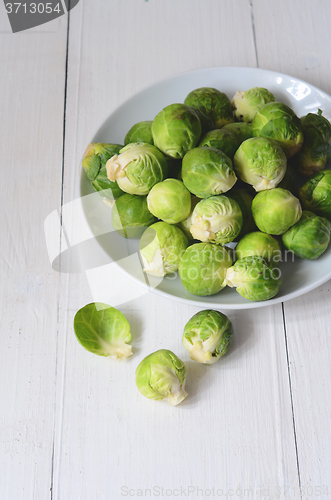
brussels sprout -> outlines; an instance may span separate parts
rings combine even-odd
[[[303,145],[300,151],[294,158],[294,165],[298,172],[305,177],[310,177],[315,173],[324,169],[327,163],[331,161],[331,124],[321,113],[320,109],[318,114],[310,113],[301,118],[301,122],[303,131],[304,139]]]
[[[141,196],[125,194],[115,202],[111,212],[111,217],[112,225],[116,232],[126,238],[140,238],[141,235],[146,228],[157,221],[156,217],[153,216],[148,209],[146,196]]]
[[[201,136],[205,135],[208,131],[210,131],[214,129],[214,124],[212,120],[202,111],[199,108],[192,106],[193,111],[194,110],[198,117],[200,121],[201,125]]]
[[[177,180],[182,180],[181,175],[182,164],[182,160],[181,159],[177,160],[169,157],[166,157],[167,162],[168,166],[168,173],[167,177],[170,178],[179,179]]]
[[[249,256],[236,261],[234,265],[227,270],[225,284],[231,287],[236,287],[236,291],[243,297],[249,300],[256,301],[262,301],[267,300],[275,296],[281,288],[282,280],[279,268],[271,269],[267,263],[262,257],[256,256]]]
[[[87,176],[93,187],[99,194],[102,198],[116,199],[125,193],[119,187],[117,181],[113,182],[108,179],[106,169],[106,164],[109,159],[120,151],[123,146],[115,144],[97,143],[91,143],[87,148],[82,161],[82,165]]]
[[[147,197],[147,203],[149,211],[156,217],[170,224],[175,224],[187,218],[191,209],[191,194],[184,185],[183,182],[177,179],[167,179],[155,185],[151,190]]]
[[[85,349],[95,354],[116,359],[121,359],[129,357],[132,353],[132,346],[127,343],[131,340],[130,326],[129,323],[123,314],[118,310],[106,304],[100,303],[90,303],[79,310],[74,317],[74,331],[78,341]]]
[[[194,315],[185,325],[182,340],[183,345],[190,354],[191,359],[206,364],[213,364],[218,360],[228,351],[233,335],[233,328],[232,324],[226,315],[214,310],[203,310]]]
[[[302,214],[302,209],[299,200],[287,190],[280,188],[269,189],[258,193],[253,200],[252,205],[252,211],[253,217],[257,226],[260,231],[273,235],[279,235],[284,233],[299,220]]]
[[[176,226],[163,222],[157,222],[145,230],[140,240],[139,249],[144,272],[153,276],[162,277],[177,271],[181,255],[188,246],[188,240],[183,232]]]
[[[243,223],[242,228],[240,232],[234,240],[239,241],[244,235],[257,229],[254,221],[251,208],[252,204],[253,196],[245,189],[234,189],[228,193],[231,199],[235,200],[238,204],[242,213],[243,217]]]
[[[131,143],[136,143],[140,142],[147,143],[152,145],[154,144],[151,129],[152,121],[141,121],[132,126],[126,135],[124,141],[125,146]]]
[[[246,91],[238,91],[234,96],[231,102],[233,107],[235,116],[237,120],[245,122],[251,122],[259,109],[266,104],[270,102],[275,102],[275,97],[271,92],[264,88],[254,87]]]
[[[229,123],[234,121],[231,103],[229,99],[225,94],[214,88],[203,87],[194,90],[189,93],[184,102],[186,105],[198,108],[211,119],[214,125],[214,128],[220,128]]]
[[[232,199],[224,195],[217,195],[201,200],[196,206],[192,215],[192,224],[190,230],[193,238],[205,242],[207,241],[223,245],[232,241],[237,237],[241,230],[243,223],[243,217],[238,203]]]
[[[235,250],[236,258],[240,260],[240,259],[251,256],[258,256],[263,258],[267,261],[272,263],[276,263],[280,261],[281,255],[281,247],[279,242],[275,238],[268,234],[257,231],[255,231],[245,235],[238,243]]]
[[[199,243],[189,246],[183,253],[181,257],[178,269],[181,282],[187,291],[198,296],[207,296],[215,294],[222,290],[225,286],[224,282],[227,269],[232,265],[232,259],[229,252],[223,247],[210,243]]]
[[[196,146],[200,138],[202,130],[200,120],[196,111],[192,108],[183,104],[173,104],[166,107],[160,112],[155,117],[152,124],[152,133],[155,146],[159,148],[163,153],[175,159],[182,158],[188,151]]]
[[[286,154],[287,158],[291,157],[301,149],[303,141],[303,137],[302,126],[300,120],[295,114],[293,110],[285,104],[277,102],[271,102],[262,106],[256,114],[252,122],[253,137],[267,137],[278,142]]]
[[[252,137],[252,127],[251,123],[241,122],[236,122],[225,125],[222,129],[230,132],[236,136],[239,142],[239,145],[244,141]]]
[[[147,398],[157,400],[164,400],[173,406],[178,404],[186,398],[188,394],[185,390],[186,370],[185,365],[171,350],[161,349],[145,357],[138,366],[136,370],[136,385],[140,392]]]
[[[331,219],[331,170],[324,170],[315,174],[303,184],[299,191],[299,198],[304,209],[307,210],[312,211],[318,215]]]
[[[234,155],[240,144],[240,143],[237,137],[229,131],[228,131],[223,128],[219,129],[212,130],[208,132],[204,135],[202,139],[198,145],[200,147],[206,147],[215,148],[221,151],[226,155],[232,160],[233,160]]]
[[[106,164],[108,178],[112,181],[117,181],[120,188],[124,191],[130,194],[143,195],[147,195],[151,188],[166,177],[168,169],[167,162],[164,156],[155,146],[145,143],[130,143],[119,151],[119,155],[114,155]]]
[[[285,175],[287,162],[285,154],[277,142],[265,137],[255,137],[246,140],[240,146],[236,152],[234,158],[234,167],[235,171],[241,180],[253,186],[256,191],[275,188]]]
[[[303,179],[294,168],[291,163],[288,162],[287,165],[284,177],[277,187],[282,188],[288,190],[293,194],[296,196],[298,195],[298,191],[303,182]],[[294,159],[295,157],[290,160],[290,161]]]
[[[317,258],[324,253],[330,242],[331,222],[326,219],[326,218],[318,216],[311,212],[307,211],[303,211],[301,219],[285,233],[282,236],[283,243],[286,249],[291,251],[296,255],[304,259],[308,259],[312,260]]]
[[[189,216],[184,220],[178,223],[177,225],[184,233],[188,239],[189,240],[193,240],[193,237],[190,231],[190,228],[192,224],[192,217],[193,211],[198,202],[202,200],[201,199],[193,195],[191,198],[191,210]]]
[[[184,156],[182,164],[182,178],[185,185],[191,192],[200,198],[204,198],[226,192],[235,184],[237,178],[233,169],[232,162],[230,158],[226,156],[223,152],[217,149],[209,147],[199,147],[191,150]]]

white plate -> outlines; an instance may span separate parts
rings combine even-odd
[[[255,86],[265,87],[275,95],[276,100],[289,105],[299,117],[311,112],[316,113],[320,107],[325,118],[331,119],[331,97],[324,92],[306,82],[290,76],[275,72],[252,68],[222,67],[198,70],[177,75],[155,84],[133,96],[113,112],[96,133],[91,141],[123,144],[125,135],[132,125],[139,121],[152,119],[164,107],[175,102],[183,102],[188,93],[193,89],[205,86],[216,88],[225,93],[231,99],[237,90],[246,90]],[[234,289],[226,288],[216,295],[205,297],[195,296],[186,291],[182,285],[178,276],[165,277],[156,288],[151,287],[155,292],[175,300],[206,308],[244,309],[266,306],[288,300],[309,292],[327,281],[331,278],[331,244],[328,249],[319,259],[312,261],[297,259],[293,262],[282,263],[281,267],[283,274],[283,283],[280,293],[273,299],[261,302],[251,302],[241,297]],[[91,210],[91,205],[87,210],[82,197],[82,206],[91,231],[91,236],[98,247],[98,254],[103,263],[115,261],[120,268],[143,286],[148,286],[148,280],[137,263],[137,259],[128,258],[138,254],[138,240],[126,240],[113,232],[102,234],[111,231],[109,219],[109,210],[98,196],[96,200],[99,206]],[[80,197],[94,192],[82,169]],[[104,227],[96,229],[95,212],[106,221]],[[100,260],[95,265],[100,267]]]

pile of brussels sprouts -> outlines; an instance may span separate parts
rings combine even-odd
[[[123,360],[132,355],[130,324],[124,315],[118,310],[106,304],[100,303],[92,303],[86,305],[77,312],[74,319],[74,330],[78,341],[86,350],[98,355]],[[186,398],[188,394],[185,389],[187,370],[184,362],[168,349],[161,349],[146,356],[138,365],[136,371],[136,384],[140,392],[149,399],[166,401],[173,406],[177,405]],[[192,360],[205,364],[213,364],[217,361],[228,351],[233,335],[233,326],[227,316],[218,311],[212,310],[203,310],[194,315],[186,324],[183,331],[182,340],[183,345],[188,352]]]
[[[273,94],[266,89],[257,87],[236,93],[231,102],[227,95],[214,88],[202,87],[189,93],[183,103],[175,103],[165,107],[152,120],[135,123],[125,136],[124,145],[95,143],[89,145],[81,163],[94,189],[105,199],[114,202],[111,216],[114,229],[125,238],[140,238],[139,250],[144,272],[159,277],[178,271],[181,283],[189,293],[201,296],[215,295],[227,286],[234,287],[241,296],[252,301],[268,300],[278,293],[283,282],[279,265],[285,250],[303,259],[317,259],[327,248],[330,242],[331,222],[331,170],[327,169],[331,162],[331,125],[321,112],[308,114],[300,119],[288,105],[276,101]]]

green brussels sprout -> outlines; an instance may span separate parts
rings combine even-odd
[[[252,122],[253,137],[267,137],[276,141],[279,143],[285,153],[287,158],[291,157],[301,149],[303,142],[303,137],[302,126],[300,120],[295,114],[293,110],[288,106],[282,103],[276,102],[271,102],[262,106],[256,114]]]
[[[190,359],[206,364],[212,364],[219,360],[228,350],[233,336],[233,327],[231,322],[226,315],[214,310],[204,310],[195,314],[185,325],[182,340],[183,345],[190,355]]]
[[[231,103],[229,99],[225,94],[214,88],[204,87],[193,90],[190,92],[184,101],[186,105],[198,108],[211,119],[214,125],[214,128],[220,128],[229,123],[233,122],[234,120]]]
[[[183,104],[175,104],[167,106],[157,114],[152,123],[152,133],[155,146],[159,148],[163,153],[175,159],[182,158],[188,151],[196,146],[200,138],[202,129],[199,117],[196,111],[192,108]]]
[[[279,268],[271,269],[268,264],[262,257],[256,256],[248,256],[236,261],[234,265],[227,270],[225,284],[231,287],[235,287],[237,292],[246,299],[254,301],[262,301],[267,300],[275,296],[280,290],[282,283],[282,279]]]
[[[260,191],[254,198],[252,204],[252,211],[253,217],[257,226],[260,231],[273,235],[279,235],[284,233],[299,220],[302,214],[302,209],[299,200],[287,190],[280,188],[275,188],[270,190]]]
[[[177,179],[167,179],[157,184],[152,188],[147,197],[147,203],[149,211],[156,217],[170,224],[175,224],[187,218],[191,209],[191,194],[184,185],[183,182]]]
[[[221,151],[232,160],[233,160],[234,155],[240,144],[238,138],[232,133],[223,128],[219,129],[212,130],[206,133],[198,145],[198,147],[206,147],[215,148]]]
[[[139,249],[140,255],[143,265],[143,270],[148,274],[159,277],[176,272],[178,268],[179,261],[182,254],[188,246],[188,240],[183,232],[177,226],[171,225],[165,222],[157,222],[146,229],[140,240]]]
[[[212,120],[200,109],[196,107],[192,106],[193,111],[194,110],[198,117],[200,121],[201,125],[201,134],[202,136],[206,134],[209,131],[214,129],[214,125]]]
[[[299,198],[304,209],[311,211],[323,217],[331,219],[331,170],[324,170],[315,174],[303,184],[299,191]]]
[[[287,162],[285,154],[279,144],[273,140],[265,137],[255,137],[245,140],[239,147],[235,154],[233,163],[235,171],[239,178],[248,184],[252,185],[257,192],[267,189],[271,189],[277,186],[284,176],[286,171]]]
[[[316,259],[326,250],[330,242],[331,222],[326,219],[326,218],[318,216],[311,212],[307,211],[303,211],[301,219],[285,233],[282,236],[283,243],[286,249],[290,250],[296,255],[302,258],[311,260]]]
[[[146,143],[153,145],[154,144],[153,139],[152,133],[151,131],[152,121],[141,121],[132,126],[126,135],[124,141],[125,146],[131,143],[137,143],[141,142]]]
[[[190,230],[193,238],[205,242],[211,242],[223,245],[232,241],[237,237],[241,230],[243,223],[243,217],[238,203],[232,199],[224,195],[217,195],[201,200],[196,206],[192,215],[192,224]]]
[[[184,220],[178,223],[177,225],[184,233],[188,239],[189,240],[193,240],[193,237],[190,231],[190,228],[192,224],[192,217],[193,211],[198,202],[202,200],[201,199],[193,195],[191,197],[191,210],[189,216]]]
[[[237,179],[233,168],[231,159],[220,150],[210,147],[199,147],[191,150],[184,156],[182,164],[182,178],[185,185],[189,191],[200,198],[204,198],[226,192],[234,185]]]
[[[228,195],[231,199],[235,200],[238,204],[242,213],[243,217],[243,223],[242,228],[240,232],[234,240],[239,241],[244,235],[257,229],[253,218],[252,211],[251,207],[252,207],[253,196],[245,189],[239,189],[234,189],[229,192]]]
[[[136,370],[136,383],[137,387],[143,396],[150,399],[167,401],[170,405],[174,406],[178,404],[186,398],[188,394],[185,390],[186,375],[187,371],[184,363],[170,350],[162,349],[147,356],[141,361]]]
[[[264,88],[254,87],[246,91],[238,91],[234,96],[231,102],[233,107],[235,116],[238,121],[251,122],[259,109],[266,104],[270,102],[275,102],[275,97],[271,92]]]
[[[296,157],[293,157],[287,164],[287,166],[284,177],[278,185],[277,187],[282,188],[288,190],[293,194],[298,197],[298,191],[303,182],[302,178],[298,173],[293,166],[291,160],[294,161],[292,160]]]
[[[319,110],[318,114],[310,113],[301,118],[301,122],[303,131],[304,139],[303,145],[299,153],[294,158],[294,165],[298,172],[305,177],[310,177],[315,173],[324,169],[326,165],[331,159],[331,123],[321,114],[321,110]]]
[[[163,154],[154,146],[147,143],[130,143],[119,151],[119,155],[115,155],[106,163],[107,175],[111,181],[117,181],[120,188],[124,191],[130,194],[143,195],[147,195],[153,186],[164,179],[167,175],[168,167],[167,162]]]
[[[106,164],[109,159],[120,151],[123,146],[115,144],[97,143],[91,143],[87,148],[82,160],[82,166],[95,191],[97,191],[100,196],[104,198],[114,200],[125,193],[119,187],[116,181],[113,182],[108,179],[106,169]]]
[[[230,132],[236,136],[239,142],[239,145],[244,141],[252,137],[252,127],[251,123],[241,122],[236,122],[225,125],[222,129]]]
[[[227,269],[232,265],[232,259],[230,254],[226,248],[210,243],[197,243],[188,247],[182,255],[180,261],[178,269],[181,282],[186,290],[191,293],[200,296],[207,296],[215,294],[222,290],[225,286],[225,278]]]
[[[170,178],[179,179],[177,180],[182,180],[181,175],[182,164],[182,160],[181,159],[177,160],[169,157],[166,157],[167,162],[168,166],[168,173],[167,177]]]
[[[101,356],[110,357],[116,359],[123,359],[129,357],[132,353],[132,346],[127,343],[131,341],[130,325],[124,315],[118,310],[106,304],[100,303],[90,303],[79,310],[74,317],[74,332],[79,343],[88,351]]]
[[[235,249],[236,258],[239,260],[246,257],[253,256],[258,256],[263,258],[267,261],[273,264],[279,262],[281,258],[281,248],[280,244],[277,239],[270,235],[259,231],[255,231],[245,235],[238,243]]]
[[[113,227],[117,233],[126,238],[140,238],[141,235],[146,228],[157,221],[156,217],[153,216],[148,209],[147,200],[146,196],[131,195],[126,193],[117,200],[114,205],[111,212],[111,219]]]

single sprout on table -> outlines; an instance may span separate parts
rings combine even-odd
[[[263,258],[267,261],[273,265],[278,263],[281,258],[281,248],[280,244],[277,239],[270,235],[259,231],[255,231],[245,235],[238,243],[235,249],[236,258],[239,260],[246,257],[253,256],[258,256]]]
[[[153,276],[160,277],[173,273],[177,271],[180,259],[182,254],[186,249],[188,245],[188,240],[183,232],[177,226],[169,224],[165,222],[157,222],[146,229],[140,240],[139,247],[140,256],[143,264],[143,271]]]
[[[213,364],[217,361],[228,351],[233,335],[233,327],[228,317],[220,312],[213,310],[204,310],[195,314],[185,325],[182,340],[183,345],[190,355],[191,359],[206,364]]]
[[[155,146],[166,155],[172,158],[178,159],[183,157],[188,151],[196,146],[200,138],[202,130],[200,119],[196,111],[192,108],[183,104],[176,103],[165,107],[162,111],[157,114],[152,123],[152,133]]]
[[[233,168],[231,159],[220,150],[210,147],[197,147],[188,152],[183,158],[182,167],[182,178],[185,185],[190,192],[200,198],[205,198],[213,195],[217,195],[226,192],[232,188],[237,179]]]
[[[92,143],[87,147],[82,160],[82,165],[87,176],[90,181],[93,188],[101,197],[113,201],[125,193],[118,185],[117,181],[110,181],[107,176],[106,165],[107,161],[121,150],[123,146],[117,144],[97,143]]]
[[[207,296],[215,294],[219,292],[226,286],[225,281],[226,271],[232,264],[232,259],[230,254],[226,248],[210,243],[197,243],[188,247],[182,255],[180,261],[178,269],[181,282],[186,290],[194,295],[203,296]]]
[[[224,195],[217,195],[201,200],[196,206],[192,215],[192,224],[190,229],[191,233],[194,238],[203,242],[210,242],[222,245],[234,241],[240,232],[243,224],[243,217],[238,203],[232,199]]]
[[[175,179],[167,179],[157,184],[152,188],[147,197],[147,203],[149,211],[156,217],[170,224],[176,224],[186,219],[190,213],[191,209],[191,194],[181,180]]]
[[[252,211],[252,206],[253,196],[249,193],[247,189],[242,188],[236,189],[236,185],[228,194],[229,197],[238,203],[243,217],[243,224],[240,233],[236,236],[235,241],[239,241],[246,234],[254,231],[257,229],[253,218]]]
[[[251,123],[241,122],[234,122],[224,126],[223,129],[230,132],[236,136],[239,142],[239,145],[246,140],[252,137],[252,127]]]
[[[271,189],[276,187],[284,177],[286,171],[287,163],[286,157],[281,147],[278,143],[271,139],[263,137],[255,137],[246,140],[240,146],[234,156],[234,169],[239,178],[246,183],[252,185],[257,192],[267,189]]]
[[[74,317],[74,329],[78,342],[87,350],[95,354],[116,359],[123,359],[132,355],[132,346],[128,344],[131,340],[130,325],[124,315],[118,310],[106,304],[100,303],[90,303],[79,310]]]
[[[254,87],[246,91],[238,91],[234,96],[231,102],[234,110],[234,114],[237,120],[241,122],[251,122],[259,109],[266,104],[270,102],[275,102],[275,97],[271,92],[264,88]]]
[[[299,191],[299,198],[304,209],[315,213],[330,220],[331,218],[331,170],[324,170],[315,174],[303,184]]]
[[[294,158],[294,165],[298,172],[305,177],[310,177],[317,172],[321,171],[326,167],[327,163],[331,162],[331,123],[321,114],[321,110],[319,110],[318,114],[310,113],[301,118],[301,122],[303,131],[304,139],[303,145],[300,151]]]
[[[108,160],[106,167],[109,180],[116,181],[121,189],[129,194],[142,195],[147,195],[153,186],[164,179],[166,177],[168,170],[167,162],[163,154],[153,145],[146,143],[131,143],[120,150],[118,155],[116,154]]]
[[[240,144],[238,137],[230,131],[224,128],[212,130],[206,133],[202,138],[197,147],[205,147],[214,148],[222,152],[232,160],[233,160],[234,155],[238,148]]]
[[[136,143],[140,142],[147,143],[152,145],[154,144],[153,139],[152,133],[151,131],[152,121],[141,121],[132,126],[130,130],[127,133],[124,140],[124,144],[125,146],[131,143]]]
[[[191,201],[191,209],[190,213],[186,219],[178,223],[177,225],[184,233],[188,239],[189,240],[193,240],[193,237],[190,231],[190,228],[192,224],[192,217],[193,211],[198,202],[202,200],[201,199],[193,195],[192,194]]]
[[[302,146],[304,137],[300,120],[289,106],[278,102],[270,102],[259,109],[252,122],[253,137],[267,137],[274,140],[279,143],[285,153],[287,158],[289,158],[299,152]]]
[[[316,259],[324,253],[330,242],[331,222],[325,218],[318,216],[311,212],[304,210],[300,220],[286,232],[282,236],[283,244],[286,249],[291,251],[300,258],[312,260]]]
[[[126,238],[140,238],[141,235],[146,228],[157,221],[156,217],[148,211],[147,200],[146,196],[131,195],[126,193],[117,200],[114,205],[111,212],[111,219],[113,227],[117,233]]]
[[[299,220],[302,214],[302,209],[299,201],[290,191],[280,188],[269,189],[271,190],[260,191],[254,198],[252,204],[252,212],[255,223],[260,231],[273,235],[279,235],[284,233]]]
[[[234,121],[233,113],[231,103],[227,95],[214,88],[206,87],[201,87],[190,92],[183,102],[187,105],[198,108],[211,119],[214,125],[214,128],[220,128],[229,123],[235,122]]]
[[[227,270],[225,284],[231,287],[235,287],[237,292],[246,299],[253,301],[261,301],[268,300],[276,295],[280,290],[282,283],[282,279],[280,271],[278,268],[271,269],[266,260],[258,256],[248,256],[236,261],[234,265]]]
[[[188,395],[185,389],[186,373],[187,373],[185,365],[171,350],[161,349],[145,357],[138,366],[136,370],[136,383],[137,387],[143,396],[150,399],[167,401],[170,405],[175,406],[184,400]]]

